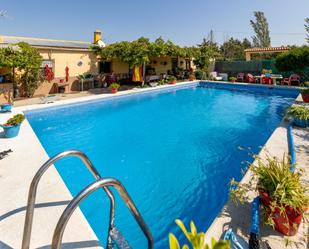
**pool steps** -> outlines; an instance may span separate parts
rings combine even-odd
[[[131,248],[128,243],[114,224],[115,208],[115,199],[113,194],[109,187],[114,187],[120,195],[143,232],[148,242],[148,248],[153,249],[154,245],[153,237],[144,220],[135,205],[133,201],[120,181],[113,178],[102,178],[101,176],[89,159],[83,152],[76,150],[69,150],[58,154],[45,162],[39,169],[33,178],[29,189],[26,214],[25,219],[22,243],[22,249],[30,249],[30,243],[33,219],[36,195],[39,182],[42,176],[50,166],[60,159],[71,156],[78,157],[92,174],[96,180],[78,193],[69,203],[62,214],[55,228],[52,240],[51,249],[61,249],[62,238],[66,225],[75,210],[84,199],[99,188],[104,190],[110,201],[110,211],[109,228],[106,248],[109,249],[118,248],[123,249],[127,249]]]

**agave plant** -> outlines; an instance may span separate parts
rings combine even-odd
[[[176,223],[181,229],[190,243],[191,243],[191,248],[194,249],[230,249],[230,241],[216,241],[216,240],[212,238],[210,247],[205,241],[205,234],[204,232],[200,232],[198,233],[195,225],[193,221],[190,222],[190,226],[191,232],[188,232],[184,225],[182,221],[178,219],[176,219]],[[181,247],[177,239],[174,234],[170,233],[169,236],[169,241],[170,249],[189,249],[190,247],[186,244]]]

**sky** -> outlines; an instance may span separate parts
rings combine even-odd
[[[263,11],[267,17],[273,46],[290,45],[300,45],[305,44],[304,18],[309,18],[309,0],[185,0],[87,0],[52,0],[48,1],[40,0],[0,0],[0,10],[7,10],[7,16],[0,19],[0,35],[8,35],[70,40],[92,41],[94,29],[102,30],[105,42],[110,43],[123,40],[133,40],[143,36],[153,40],[161,36],[165,39],[169,39],[178,44],[184,46],[196,45],[209,36],[210,30],[213,30],[214,40],[220,44],[231,37],[242,39],[246,37],[250,39],[253,33],[250,23],[254,11]]]

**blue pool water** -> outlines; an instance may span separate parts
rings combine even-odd
[[[242,162],[250,159],[247,152],[240,150],[238,146],[250,147],[254,153],[265,143],[282,118],[284,109],[294,101],[293,97],[208,88],[190,87],[185,89],[128,97],[110,101],[98,101],[29,112],[25,114],[45,149],[50,156],[67,149],[77,149],[86,153],[104,177],[115,177],[121,181],[133,199],[153,234],[155,241],[155,248],[168,248],[168,233],[173,232],[178,237],[182,233],[173,221],[180,217],[187,225],[190,220],[194,220],[199,231],[206,231],[228,198],[228,185],[231,178],[241,179]],[[80,207],[103,245],[106,243],[109,205],[105,194],[100,190],[86,200]],[[76,194],[85,186],[93,181],[92,176],[76,158],[69,158],[59,162],[56,166],[72,194]],[[118,197],[116,212],[116,224],[134,248],[146,248],[146,241],[135,221]]]

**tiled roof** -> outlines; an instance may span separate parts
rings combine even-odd
[[[15,44],[21,42],[25,42],[33,46],[38,47],[53,47],[70,48],[83,49],[87,49],[93,44],[89,42],[76,41],[60,40],[45,39],[35,38],[22,37],[10,36],[0,36],[0,45],[3,44]]]
[[[286,46],[282,46],[280,47],[273,47],[257,48],[252,48],[246,49],[243,51],[248,52],[277,52],[290,50],[290,48]]]

